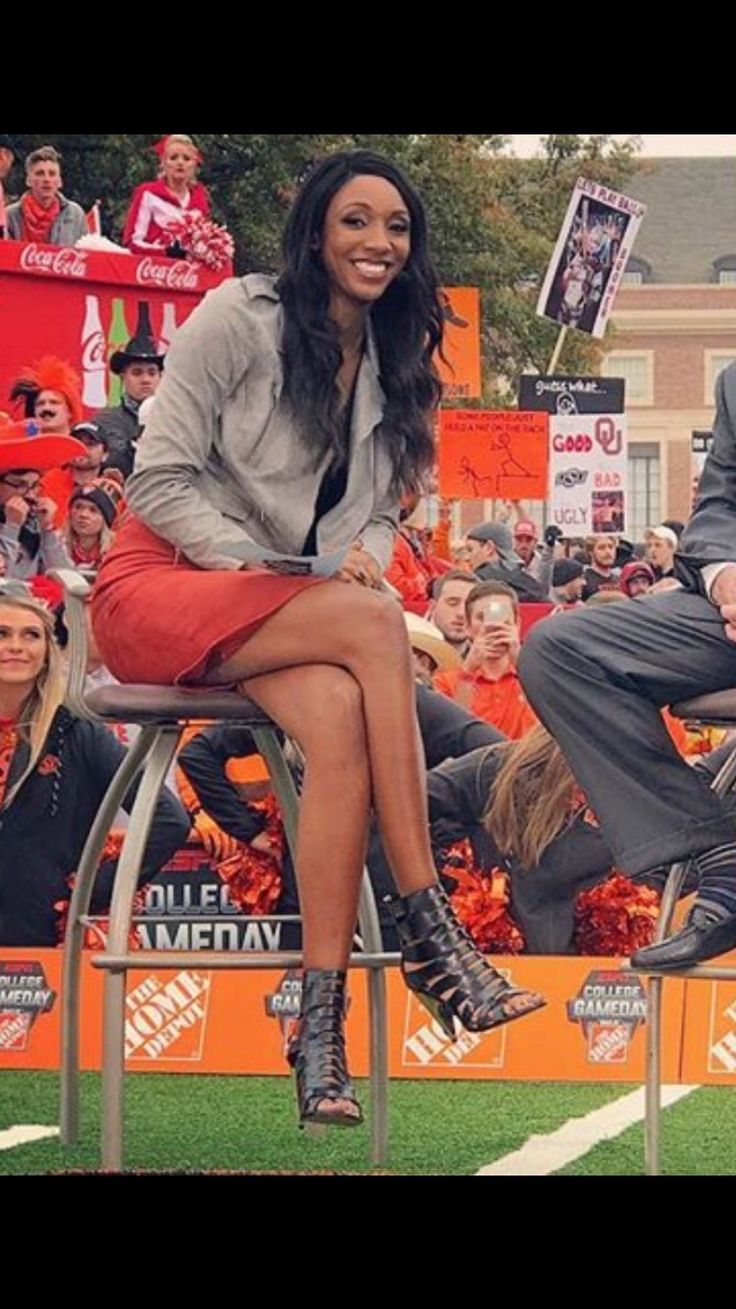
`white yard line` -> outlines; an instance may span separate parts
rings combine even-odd
[[[521,1148],[479,1169],[476,1175],[505,1176],[542,1176],[554,1173],[586,1154],[602,1141],[613,1139],[644,1118],[645,1114],[644,1088],[642,1087],[582,1117],[570,1119],[551,1134],[531,1136]],[[698,1086],[673,1085],[662,1087],[662,1107],[667,1108],[700,1088]]]
[[[0,1131],[0,1151],[9,1149],[47,1138],[59,1136],[59,1127],[32,1125],[19,1125]]]

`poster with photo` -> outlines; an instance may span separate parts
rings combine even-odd
[[[536,313],[566,327],[573,327],[599,338],[603,336],[621,278],[628,262],[646,207],[643,203],[616,192],[601,184],[580,177],[576,184],[541,291]]]
[[[565,536],[584,536],[590,534],[624,534],[627,526],[627,429],[625,415],[564,416],[550,418],[550,470],[552,522],[560,528]]]

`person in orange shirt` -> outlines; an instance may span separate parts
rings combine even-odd
[[[415,607],[417,612],[423,613],[430,600],[433,580],[450,569],[449,561],[430,555],[423,526],[425,515],[420,503],[421,495],[419,491],[404,494],[401,505],[399,530],[395,539],[393,555],[385,574],[385,580],[398,591],[404,607]]]
[[[502,582],[479,583],[469,593],[466,600],[466,616],[471,645],[462,668],[438,673],[433,680],[434,687],[476,716],[491,724],[509,738],[518,739],[537,724],[537,718],[527,701],[516,672],[516,663],[520,647],[519,603],[514,589]]]

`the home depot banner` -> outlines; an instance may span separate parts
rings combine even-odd
[[[75,365],[83,381],[83,402],[88,412],[119,402],[120,380],[108,371],[109,357],[132,337],[138,324],[148,319],[160,350],[164,353],[177,326],[183,322],[207,290],[219,284],[226,273],[214,274],[197,265],[154,255],[140,256],[104,253],[8,241],[0,242],[0,411],[9,409],[9,391],[20,370],[46,354],[54,354]]]
[[[515,984],[543,992],[548,1006],[521,1021],[479,1034],[463,1032],[451,1041],[405,986],[396,968],[387,972],[389,1015],[389,1069],[393,1077],[595,1081],[642,1081],[647,1000],[645,979],[621,970],[620,960],[582,957],[536,958],[527,956],[494,960]],[[124,1038],[129,1068],[149,1072],[287,1074],[283,1050],[285,1034],[299,1010],[300,978],[296,971],[208,971],[206,953],[199,964],[159,971],[143,965],[128,976]],[[0,950],[0,1070],[59,1066],[61,950]],[[736,1081],[736,987],[720,987],[714,1009],[711,986],[672,978],[664,989],[664,1081]],[[88,952],[83,965],[81,1060],[84,1068],[99,1068],[103,974],[91,966]],[[352,971],[347,1029],[351,1069],[364,1077],[368,1068],[368,1006],[364,973]],[[686,987],[698,1001],[697,1011],[685,1005]]]

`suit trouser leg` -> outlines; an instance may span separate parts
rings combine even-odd
[[[719,611],[699,594],[668,592],[615,605],[564,613],[536,624],[523,647],[518,669],[527,694],[538,715],[562,749],[599,820],[617,864],[630,874],[643,873],[662,864],[685,860],[736,839],[734,821],[726,816],[720,801],[699,783],[677,752],[661,719],[660,707],[701,694],[736,686],[736,646],[726,638]]]

